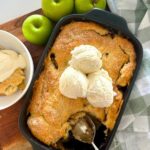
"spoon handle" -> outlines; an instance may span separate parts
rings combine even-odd
[[[95,150],[99,150],[97,146],[96,146],[94,142],[92,142],[92,146],[93,146]]]

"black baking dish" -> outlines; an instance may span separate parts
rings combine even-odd
[[[19,121],[19,126],[22,133],[30,142],[35,150],[53,150],[53,148],[46,145],[42,143],[33,136],[27,126],[27,119],[28,115],[27,110],[30,100],[30,98],[32,94],[32,90],[34,83],[34,82],[38,77],[43,67],[43,62],[48,52],[52,46],[54,41],[58,34],[62,26],[72,21],[92,21],[102,25],[113,31],[120,33],[127,38],[132,42],[135,48],[136,56],[136,69],[135,69],[133,77],[129,86],[125,89],[124,94],[124,101],[119,115],[114,128],[111,132],[110,134],[104,142],[103,140],[102,133],[101,131],[103,127],[101,127],[98,131],[96,136],[95,141],[99,148],[103,150],[107,150],[109,147],[112,141],[117,129],[122,116],[125,109],[126,105],[137,75],[142,60],[143,52],[142,47],[138,40],[135,37],[129,30],[126,22],[123,18],[109,12],[101,10],[95,9],[93,9],[93,10],[85,14],[73,14],[65,17],[60,20],[56,25],[50,37],[46,47],[41,57],[37,67],[31,84],[26,95],[26,97],[20,114]],[[72,145],[72,149],[70,150],[89,150],[93,148],[89,145],[80,143],[80,142],[75,141]]]

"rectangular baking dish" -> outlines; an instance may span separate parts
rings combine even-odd
[[[108,149],[112,141],[117,129],[124,111],[130,94],[132,89],[140,67],[142,59],[143,54],[143,50],[141,45],[140,43],[132,33],[128,29],[126,21],[121,17],[111,13],[110,12],[97,9],[93,9],[93,10],[85,14],[74,14],[67,16],[63,18],[56,24],[54,29],[51,35],[40,59],[34,75],[33,79],[26,95],[25,99],[19,118],[19,126],[22,133],[29,141],[32,145],[35,150],[54,150],[53,148],[44,144],[38,140],[33,136],[28,128],[27,123],[27,119],[28,115],[27,110],[31,98],[33,86],[35,81],[38,77],[42,70],[43,66],[44,60],[52,46],[55,40],[55,39],[60,31],[60,28],[66,24],[67,24],[72,21],[91,21],[99,24],[102,25],[110,30],[118,33],[121,34],[130,40],[133,44],[135,48],[136,56],[136,68],[134,72],[134,74],[129,86],[124,89],[124,101],[120,112],[118,117],[114,128],[111,132],[110,134],[104,142],[102,138],[101,128],[97,133],[96,138],[96,140],[95,138],[96,144],[100,147],[98,148],[104,150],[108,150]],[[79,144],[78,150],[89,150],[93,148],[91,146],[87,144],[75,143],[76,144],[74,145]],[[70,149],[72,150],[76,150],[78,148],[74,148],[74,146]]]

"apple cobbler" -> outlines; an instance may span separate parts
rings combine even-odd
[[[123,102],[123,92],[121,87],[125,87],[129,85],[136,65],[136,57],[133,45],[129,40],[118,34],[114,34],[106,28],[98,24],[90,22],[80,22],[76,21],[68,24],[62,27],[60,32],[56,39],[45,60],[44,69],[35,83],[33,91],[32,99],[30,104],[28,110],[30,114],[27,121],[28,126],[33,135],[39,140],[47,145],[51,145],[56,147],[60,140],[64,140],[68,139],[69,135],[69,131],[72,129],[72,125],[76,123],[80,117],[82,117],[87,114],[94,118],[95,118],[105,126],[107,130],[112,130],[114,126]],[[109,107],[100,108],[92,106],[87,100],[86,98],[78,98],[75,100],[71,100],[60,93],[59,88],[59,79],[63,71],[68,67],[68,63],[71,58],[70,51],[80,45],[91,45],[97,48],[101,52],[102,66],[108,73],[112,80],[113,89],[116,94],[114,97],[113,102]]]

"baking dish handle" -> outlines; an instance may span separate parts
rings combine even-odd
[[[92,10],[85,14],[85,18],[88,19],[89,17],[90,21],[92,19],[94,21],[98,22],[103,25],[103,24],[106,25],[111,26],[113,28],[118,30],[119,29],[120,31],[124,31],[129,32],[129,31],[126,20],[123,18],[117,15],[104,10],[101,10],[96,8]]]

